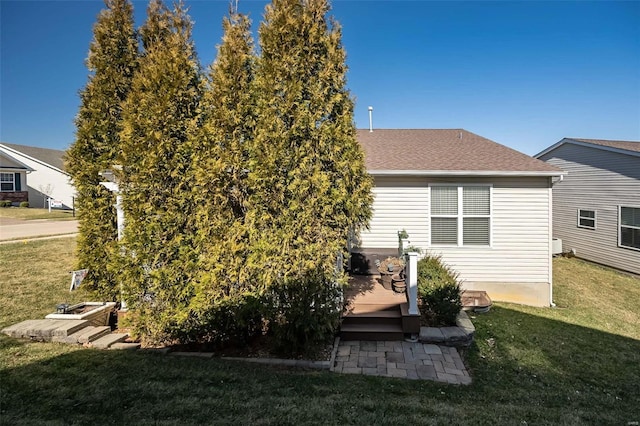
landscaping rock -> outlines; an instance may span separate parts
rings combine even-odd
[[[445,338],[440,328],[434,327],[421,327],[419,337],[420,342],[427,343],[440,343],[445,341]]]

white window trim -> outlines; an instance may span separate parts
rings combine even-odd
[[[493,184],[487,183],[428,183],[429,218],[428,247],[441,248],[449,248],[453,247],[464,248],[493,248],[493,242]],[[458,240],[457,244],[439,244],[433,245],[431,241],[432,227],[431,217],[434,217],[431,213],[431,187],[444,186],[457,187],[458,195],[457,199],[458,203],[458,215],[435,215],[435,217],[441,218],[457,218],[457,234]],[[485,187],[489,187],[489,215],[463,215],[463,187],[473,187],[471,186]],[[463,219],[466,218],[489,218],[489,245],[463,245]]]
[[[12,190],[2,190],[0,184],[0,191],[3,192],[16,192],[16,186],[15,182],[16,182],[15,176],[16,174],[12,172],[0,172],[2,174],[12,175],[12,181],[11,181],[13,188]],[[5,181],[0,179],[0,183],[5,183],[3,184],[9,183],[9,181]]]
[[[640,206],[632,205],[618,205],[618,222],[617,226],[618,230],[618,247],[619,247],[631,250],[640,251],[640,249],[633,247],[622,245],[622,229],[623,225],[622,224],[621,212],[622,208],[629,208],[640,209]],[[625,225],[623,227],[629,228],[636,229],[640,229],[640,227]]]
[[[577,210],[577,227],[587,229],[593,230],[597,229],[597,212],[595,209],[579,208]],[[593,220],[594,224],[594,226],[592,227],[580,224],[580,219]],[[592,218],[579,215],[581,211],[591,211],[594,213],[594,217]]]

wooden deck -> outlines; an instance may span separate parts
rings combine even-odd
[[[342,317],[341,340],[400,340],[404,339],[403,320],[401,305],[407,302],[405,293],[399,293],[383,288],[378,276],[356,275],[349,278],[349,286],[345,291],[345,312]]]
[[[362,312],[365,308],[368,312],[375,311],[383,311],[392,308],[397,307],[401,304],[407,302],[406,293],[398,293],[384,288],[381,283],[379,275],[357,275],[349,277],[349,287],[344,291],[346,304],[348,312],[358,311]]]

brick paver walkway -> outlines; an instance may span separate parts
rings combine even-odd
[[[389,341],[340,341],[336,356],[335,363],[332,370],[340,373],[363,374],[412,379],[432,380],[454,384],[471,384],[471,379],[456,348],[415,342]]]

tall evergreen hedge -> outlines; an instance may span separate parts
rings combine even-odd
[[[191,164],[193,147],[187,137],[197,123],[202,89],[199,64],[191,37],[192,24],[183,6],[179,3],[171,11],[159,0],[154,0],[149,4],[147,21],[140,30],[144,49],[123,112],[122,148],[121,159],[123,167],[122,184],[125,221],[124,254],[122,258],[122,273],[125,285],[126,299],[131,311],[131,324],[135,333],[152,343],[179,339],[188,318],[186,307],[193,296],[193,277],[198,253],[193,244],[195,225],[193,220],[194,204],[191,196],[194,183]]]
[[[329,335],[337,325],[339,317],[339,289],[335,283],[343,276],[336,269],[336,259],[344,252],[350,229],[360,229],[371,217],[372,181],[365,168],[363,151],[356,140],[353,116],[353,101],[346,86],[345,53],[341,43],[341,29],[337,22],[326,19],[329,8],[327,0],[274,0],[267,8],[259,32],[261,55],[258,61],[255,82],[258,118],[251,153],[249,184],[251,190],[246,217],[251,247],[246,267],[253,270],[270,297],[270,321],[283,331],[277,335],[293,346],[301,342],[306,344]],[[299,328],[301,316],[305,319],[303,328]]]
[[[350,231],[362,228],[371,217],[372,181],[365,168],[363,151],[355,139],[352,98],[346,86],[346,66],[340,26],[328,18],[329,6],[327,0],[275,0],[268,5],[259,32],[260,56],[255,55],[249,19],[233,10],[223,22],[224,34],[217,57],[204,80],[191,38],[192,25],[182,3],[170,10],[159,0],[152,0],[140,36],[143,48],[129,78],[126,93],[118,91],[118,119],[112,129],[94,129],[99,134],[111,135],[119,144],[103,160],[77,148],[75,156],[97,170],[116,163],[123,165],[120,176],[125,212],[125,236],[120,250],[106,242],[99,243],[105,258],[117,259],[99,270],[116,272],[123,282],[133,331],[147,342],[161,342],[246,339],[266,326],[279,346],[299,351],[333,334],[340,316],[342,272],[335,265],[344,252]],[[110,114],[98,107],[98,117],[105,121]]]
[[[346,85],[345,53],[341,43],[341,31],[338,24],[325,18],[330,8],[326,0],[274,0],[268,7],[259,31],[261,54],[258,63],[255,88],[257,99],[258,118],[252,152],[249,182],[251,193],[247,215],[254,250],[249,260],[249,267],[259,269],[262,281],[266,287],[283,278],[296,277],[309,271],[320,269],[326,274],[334,274],[336,256],[344,250],[350,228],[359,228],[371,217],[372,181],[365,168],[363,151],[356,140],[353,116],[353,101]]]
[[[93,29],[94,35],[86,62],[90,74],[87,84],[80,93],[81,103],[76,120],[76,138],[66,153],[65,166],[76,189],[75,205],[79,214],[79,233],[77,248],[77,267],[90,269],[82,285],[93,291],[96,297],[106,300],[116,300],[118,296],[119,272],[117,265],[113,260],[117,250],[117,234],[114,195],[100,184],[99,172],[114,167],[121,144],[120,138],[122,105],[130,90],[133,75],[137,67],[138,45],[131,4],[126,0],[105,0],[106,9],[101,12]]]
[[[255,54],[248,17],[231,10],[230,15],[223,20],[223,36],[215,61],[209,69],[206,89],[201,104],[200,124],[192,136],[194,147],[194,177],[196,184],[193,195],[196,205],[197,234],[195,243],[199,251],[196,295],[190,307],[196,339],[220,341],[246,338],[261,327],[256,326],[260,316],[256,285],[245,265],[250,248],[245,224],[246,204],[249,191],[247,184],[249,147],[254,136],[255,120],[255,98],[253,88]]]

